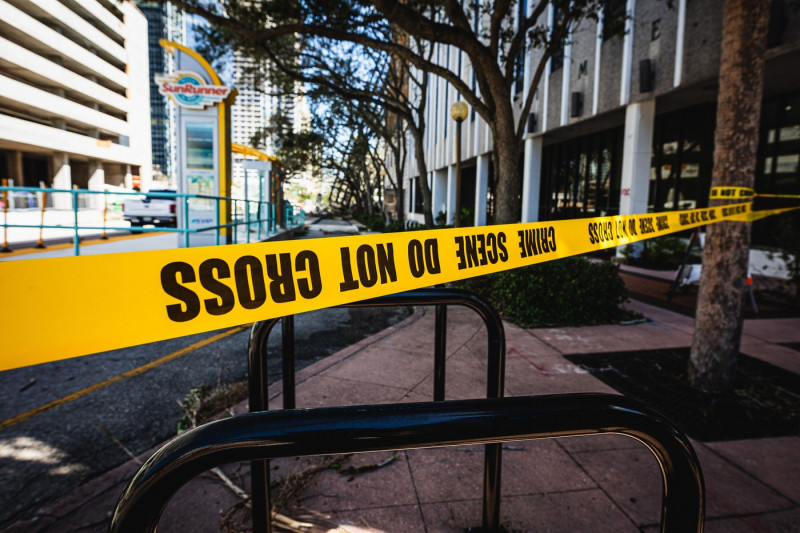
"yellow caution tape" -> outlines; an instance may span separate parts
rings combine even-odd
[[[800,199],[800,195],[780,194],[765,194],[757,193],[753,188],[734,186],[719,186],[711,188],[709,198],[713,200],[720,200],[729,199],[740,200],[746,198],[756,198],[754,197],[771,198]]]
[[[750,211],[744,214],[733,217],[730,219],[735,221],[750,222],[795,210],[800,209],[800,206],[794,206],[796,207],[781,208],[762,210],[754,211]]]
[[[725,199],[734,199],[751,198],[757,196],[753,188],[733,186],[717,186],[710,189],[709,198],[714,200]]]
[[[344,237],[5,262],[0,265],[3,287],[0,314],[2,351],[0,371],[214,330],[304,312],[610,248],[726,220],[748,220],[756,216],[748,202],[710,208],[650,214]]]

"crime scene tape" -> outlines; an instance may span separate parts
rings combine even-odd
[[[3,262],[0,267],[3,289],[0,309],[1,371],[240,325],[511,269],[613,247],[723,221],[751,221],[768,215],[752,211],[752,203],[748,202],[707,208],[640,215],[615,216],[518,224],[220,246]],[[770,210],[769,215],[789,211],[798,207]]]
[[[800,195],[782,194],[771,194],[757,193],[753,188],[734,186],[719,186],[711,188],[709,198],[714,200],[733,199],[739,200],[747,198],[756,198],[754,197],[769,198],[800,199]]]

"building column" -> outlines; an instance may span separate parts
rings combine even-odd
[[[6,170],[7,174],[2,176],[3,178],[7,178],[9,186],[25,186],[23,167],[23,155],[21,151],[13,151],[8,153],[7,160],[7,168]]]
[[[540,192],[542,157],[543,138],[540,136],[529,136],[525,139],[524,154],[523,183],[522,186],[522,208],[521,219],[522,223],[533,222],[538,221],[539,208],[540,202]]]
[[[432,211],[432,216],[435,222],[438,212],[443,212],[447,213],[448,205],[448,201],[447,197],[448,191],[448,187],[447,170],[438,170],[431,173],[432,179],[431,187],[432,197],[431,207]]]
[[[125,188],[129,189],[133,189],[133,177],[131,165],[125,165],[125,172],[123,180],[123,184]]]
[[[625,127],[620,195],[620,214],[625,215],[646,213],[647,212],[655,111],[655,99],[642,102],[630,104],[626,107]]]
[[[105,171],[102,162],[98,161],[92,161],[89,166],[89,176],[87,189],[91,190],[102,191],[105,183]],[[95,208],[102,208],[103,204],[103,199],[101,195],[91,195],[89,202],[90,205]]]
[[[52,180],[52,187],[55,189],[67,190],[72,188],[71,168],[70,164],[69,155],[65,153],[55,153],[53,156],[53,170],[54,174]],[[53,207],[57,209],[72,209],[72,195],[65,193],[53,194]]]
[[[476,176],[475,221],[475,226],[485,226],[487,222],[486,216],[487,212],[488,189],[489,173],[489,155],[481,155],[477,157]]]

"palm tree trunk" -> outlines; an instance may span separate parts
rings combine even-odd
[[[770,0],[725,0],[723,11],[722,50],[720,68],[712,186],[753,186],[755,168],[764,74],[764,61]],[[743,320],[742,314],[749,255],[750,223],[723,222],[708,226],[705,244],[689,370],[690,381],[696,386],[709,390],[719,391],[730,390],[734,384]]]

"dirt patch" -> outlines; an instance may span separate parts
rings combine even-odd
[[[687,375],[689,348],[632,352],[570,355],[565,357],[626,396],[642,401],[663,414],[691,437],[700,441],[717,441],[800,435],[800,376],[753,358],[740,354],[738,361],[737,378],[734,390],[729,393],[710,393],[689,385]]]

